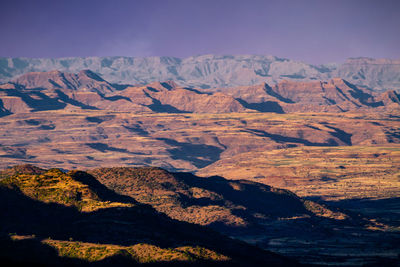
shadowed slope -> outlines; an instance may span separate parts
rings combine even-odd
[[[279,218],[301,217],[305,218],[304,223],[312,223],[313,218],[329,218],[335,220],[346,220],[349,216],[337,211],[332,211],[315,203],[313,204],[306,202],[289,191],[275,188],[260,184],[243,180],[239,181],[230,181],[220,177],[200,178],[188,173],[171,173],[158,168],[103,168],[88,171],[108,187],[122,194],[130,196],[140,202],[149,204],[158,210],[175,219],[186,221],[203,225],[209,225],[231,235],[236,235],[240,233],[252,233],[259,231],[264,231],[262,225],[269,221],[273,221]],[[280,229],[285,232],[288,229]]]
[[[86,172],[75,171],[66,174],[57,169],[52,169],[44,172],[33,167],[25,166],[13,171],[3,172],[3,177],[0,181],[0,212],[7,215],[1,220],[1,236],[9,234],[16,240],[34,235],[34,240],[55,248],[60,255],[92,261],[107,260],[106,257],[117,256],[121,251],[125,262],[138,263],[155,262],[191,262],[202,264],[217,262],[237,265],[280,264],[284,262],[295,264],[277,255],[266,252],[220,235],[212,231],[202,227],[182,222],[175,221],[162,214],[158,213],[150,206],[142,204],[127,196],[121,196],[107,189]],[[1,256],[7,260],[18,260],[5,254]],[[112,264],[116,260],[110,257],[108,264]],[[12,255],[18,256],[15,250],[11,248]],[[102,250],[102,255],[94,254]],[[38,172],[42,174],[32,174]]]

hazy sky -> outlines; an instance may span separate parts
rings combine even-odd
[[[120,56],[169,56],[184,57],[202,54],[254,54],[273,55],[313,63],[341,62],[348,57],[364,56],[378,58],[400,58],[400,0],[324,0],[308,1],[294,0],[290,1],[228,0],[133,0],[129,1],[115,0],[47,0],[0,0],[0,56],[19,57]]]

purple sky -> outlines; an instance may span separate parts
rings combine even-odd
[[[58,57],[81,56],[171,56],[184,57],[202,54],[256,54],[273,55],[313,63],[343,62],[348,57],[367,56],[377,58],[400,58],[400,0],[337,0],[293,1],[223,0],[183,0],[179,1],[159,0],[133,0],[129,1],[115,0],[47,0],[0,0],[0,56],[13,57]]]

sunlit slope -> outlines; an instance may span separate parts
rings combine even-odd
[[[389,146],[358,146],[328,147],[306,147],[243,153],[228,159],[223,159],[199,171],[199,175],[219,175],[223,173],[227,178],[236,179],[246,179],[289,189],[301,196],[322,196],[326,199],[371,198],[382,198],[399,197],[400,187],[400,146],[394,144]]]
[[[206,264],[214,263],[240,265],[247,263],[252,265],[261,264],[280,264],[284,262],[293,263],[280,256],[256,248],[234,240],[202,227],[170,219],[147,205],[140,203],[129,197],[119,195],[108,189],[87,173],[78,171],[64,173],[58,169],[45,170],[27,165],[12,168],[1,173],[0,186],[0,211],[3,216],[1,222],[0,238],[2,249],[0,257],[3,262],[20,263],[76,264],[83,265],[89,262],[103,262],[107,264],[119,263],[130,264],[145,263]],[[40,251],[39,255],[34,251]]]

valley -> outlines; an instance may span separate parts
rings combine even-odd
[[[92,71],[84,70],[74,74],[57,71],[28,73],[10,82],[0,85],[0,169],[4,203],[11,201],[32,205],[40,215],[53,212],[63,218],[69,214],[93,232],[89,235],[68,226],[64,232],[40,220],[30,228],[11,226],[13,220],[22,220],[14,213],[3,233],[3,242],[11,251],[18,251],[18,244],[48,250],[50,245],[63,260],[88,260],[98,264],[120,258],[140,264],[172,260],[176,264],[186,262],[240,264],[249,259],[233,256],[240,247],[250,251],[257,247],[255,261],[288,261],[292,264],[341,265],[348,266],[394,264],[400,252],[398,241],[400,237],[399,213],[400,171],[400,100],[397,91],[376,92],[337,78],[326,81],[310,81],[304,82],[282,81],[273,85],[265,84],[225,88],[203,89],[184,87],[172,81],[156,82],[144,85],[119,85],[110,83]],[[210,239],[214,232],[234,247],[219,249]],[[146,223],[158,217],[169,226],[156,237],[151,232],[158,231],[159,226]],[[119,238],[98,240],[94,236],[109,227]],[[177,240],[169,230],[182,223],[187,228]],[[144,212],[149,212],[141,223],[133,225],[131,221]],[[192,236],[192,232],[205,228],[204,237]],[[108,224],[119,216],[125,217],[113,227]],[[265,251],[271,251],[285,256],[276,259]],[[49,255],[56,263],[60,260],[52,251]],[[98,217],[105,223],[95,227]],[[45,203],[53,203],[50,212]],[[12,212],[4,205],[4,212]],[[131,228],[131,235],[123,234]]]

